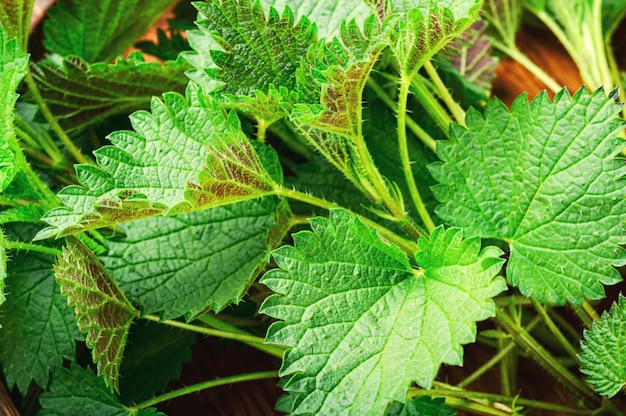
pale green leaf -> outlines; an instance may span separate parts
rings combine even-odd
[[[113,393],[108,389],[103,380],[88,369],[84,369],[73,363],[70,368],[58,368],[53,374],[49,389],[40,396],[41,411],[37,415],[44,416],[83,416],[87,415],[110,416],[166,416],[162,413],[158,412],[153,408],[134,410],[124,407]]]
[[[171,217],[157,217],[129,223],[123,226],[126,237],[119,241],[109,241],[109,251],[103,260],[122,289],[132,301],[140,306],[143,314],[160,313],[163,320],[185,315],[189,319],[207,309],[219,311],[234,302],[239,302],[263,265],[269,261],[268,232],[275,222],[274,215],[277,209],[277,198],[270,197]]]
[[[445,163],[432,165],[433,176],[441,183],[434,188],[435,196],[443,203],[436,212],[451,225],[462,227],[468,235],[499,239],[509,243],[510,257],[507,266],[507,278],[525,294],[545,302],[582,304],[584,298],[599,299],[605,297],[603,284],[610,285],[621,281],[620,274],[612,267],[626,264],[626,251],[619,246],[626,243],[624,224],[626,218],[625,183],[623,162],[614,157],[625,144],[616,134],[624,128],[624,122],[616,118],[622,107],[614,102],[614,93],[607,98],[602,89],[590,94],[584,87],[572,97],[564,90],[555,96],[553,104],[544,92],[529,103],[524,94],[514,101],[511,112],[498,100],[491,100],[482,115],[475,111],[469,111],[466,121],[468,131],[458,126],[451,130],[452,142],[438,142],[438,154]]]
[[[382,414],[391,401],[405,402],[407,391],[412,381],[429,389],[441,363],[462,365],[462,345],[474,341],[476,333],[475,322],[486,319],[496,312],[491,298],[507,288],[504,281],[496,276],[503,262],[499,248],[489,247],[481,250],[479,239],[463,240],[460,230],[435,229],[430,240],[421,237],[416,260],[421,269],[413,268],[407,256],[395,246],[387,244],[349,212],[341,210],[331,210],[329,219],[317,218],[310,220],[313,231],[294,234],[294,247],[284,246],[273,253],[279,268],[268,272],[261,281],[277,293],[266,300],[260,311],[281,320],[270,327],[266,341],[290,347],[284,356],[281,375],[287,378],[284,388],[294,396],[292,414]]]
[[[584,330],[584,338],[581,342],[582,351],[579,356],[582,363],[581,372],[588,375],[588,381],[593,384],[596,391],[603,395],[613,397],[626,387],[626,325],[626,298],[620,295],[617,303],[613,304],[609,312],[603,313],[601,319],[593,323],[591,330]]]
[[[134,52],[127,58],[119,57],[114,64],[99,63],[90,65],[77,56],[64,58],[59,66],[51,60],[39,61],[33,68],[33,75],[40,91],[49,108],[66,130],[78,129],[90,124],[98,122],[111,115],[129,113],[136,110],[149,108],[152,97],[170,91],[184,93],[188,80],[183,73],[190,67],[183,61],[170,61],[163,64],[153,62],[147,63],[139,52]]]
[[[176,93],[165,93],[162,100],[152,99],[152,112],[139,111],[130,116],[135,131],[118,131],[108,137],[114,146],[105,146],[95,152],[98,166],[79,165],[75,168],[83,186],[68,186],[57,194],[65,206],[49,211],[43,219],[52,225],[38,234],[38,239],[55,235],[60,236],[88,229],[106,226],[151,216],[173,214],[219,206],[273,194],[276,180],[265,168],[253,146],[241,130],[236,114],[228,114],[192,83],[188,89],[186,98]]]
[[[316,25],[319,36],[329,40],[339,35],[341,25],[345,22],[354,20],[359,26],[363,24],[366,18],[372,14],[372,10],[367,1],[359,0],[321,0],[317,1],[303,0],[259,0],[267,11],[271,6],[280,11],[287,7],[294,11],[296,21],[305,16]]]
[[[24,52],[27,50],[27,46],[31,25],[31,18],[35,0],[3,0],[0,4],[0,23],[10,38],[14,38],[18,39],[20,50]]]
[[[0,25],[0,192],[4,191],[22,167],[17,159],[23,159],[13,128],[14,109],[17,98],[16,90],[20,82],[25,75],[28,62],[28,55],[22,52],[19,45],[15,39],[9,39],[4,29]]]
[[[428,396],[419,396],[405,403],[397,402],[392,403],[385,416],[453,416],[457,414],[454,409],[446,405],[443,398],[431,398]]]
[[[84,245],[80,240],[72,237],[67,239],[67,244],[55,267],[55,278],[61,289],[61,293],[67,297],[68,304],[74,307],[78,326],[86,335],[86,345],[92,349],[92,357],[98,368],[98,374],[103,375],[106,384],[114,390],[118,390],[119,382],[119,368],[122,358],[130,325],[139,314],[110,277],[102,264],[91,250]]]
[[[192,359],[191,348],[196,339],[196,333],[145,320],[140,320],[131,327],[120,371],[120,399],[125,403],[138,403],[151,399],[154,395],[164,392],[170,380],[177,380],[180,376],[182,364]]]
[[[476,18],[482,4],[481,0],[443,1],[419,0],[400,0],[389,2],[392,12],[403,12],[403,17],[398,23],[396,29],[391,32],[391,47],[400,64],[401,75],[411,78],[416,75],[419,69],[450,41],[460,34],[472,24]]]
[[[172,5],[172,0],[154,0],[150,1],[134,0],[105,0],[93,1],[71,0],[58,0],[53,7],[48,10],[46,19],[44,23],[44,45],[49,51],[63,56],[76,55],[90,63],[101,62],[109,62],[122,53],[153,25],[168,7]]]
[[[74,360],[77,339],[82,341],[82,336],[77,327],[75,317],[65,298],[61,296],[59,288],[55,282],[53,270],[54,256],[30,251],[30,253],[13,253],[7,265],[8,276],[6,280],[7,300],[0,307],[0,361],[9,389],[16,385],[20,392],[26,393],[32,381],[45,388],[48,384],[50,370],[63,366],[63,360]]]

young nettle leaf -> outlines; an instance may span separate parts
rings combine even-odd
[[[45,60],[33,65],[33,76],[38,83],[38,87],[49,108],[62,125],[69,131],[81,128],[87,125],[98,122],[111,115],[129,113],[136,110],[149,108],[152,97],[170,91],[184,93],[188,80],[183,73],[190,67],[184,60],[170,61],[163,64],[153,62],[147,63],[139,52],[131,53],[127,58],[119,57],[114,64],[98,63],[90,65],[77,56],[64,58],[60,65],[50,60]]]
[[[322,40],[316,49],[311,50],[301,70],[299,90],[305,92],[301,95],[320,96],[310,104],[297,104],[290,118],[313,145],[337,168],[372,200],[379,201],[381,197],[372,184],[364,164],[359,151],[359,147],[364,147],[362,125],[363,91],[368,78],[380,54],[387,46],[387,39],[375,16],[371,15],[365,22],[363,32],[354,21],[341,25],[341,38],[335,38],[329,42]]]
[[[453,416],[457,414],[454,409],[446,405],[443,398],[436,398],[432,399],[427,396],[419,396],[414,399],[410,400],[406,403],[394,402],[389,408],[385,416]]]
[[[474,341],[476,332],[475,322],[494,315],[495,305],[490,299],[507,288],[503,279],[496,276],[502,265],[499,248],[489,247],[481,250],[479,239],[463,240],[460,230],[436,229],[429,239],[421,237],[416,260],[421,268],[415,269],[401,250],[384,242],[353,215],[344,210],[331,210],[329,219],[317,218],[310,220],[313,231],[294,234],[294,247],[285,246],[275,251],[274,256],[279,268],[268,272],[261,281],[277,293],[266,300],[260,311],[282,320],[269,327],[267,342],[292,347],[285,353],[280,375],[288,377],[283,387],[293,395],[291,414],[383,414],[392,401],[406,402],[406,393],[412,381],[429,389],[441,363],[457,365],[462,364],[462,345]]]
[[[7,34],[0,24],[0,192],[6,189],[20,169],[25,166],[19,166],[18,160],[23,160],[17,156],[22,154],[13,129],[14,109],[17,98],[16,90],[20,82],[25,75],[28,62],[28,55],[22,52],[18,43],[15,39],[9,39]]]
[[[613,397],[626,387],[626,356],[623,349],[626,344],[626,298],[620,294],[618,302],[613,304],[609,312],[604,313],[599,321],[594,322],[591,330],[584,330],[584,338],[581,342],[582,351],[579,356],[582,363],[581,372],[588,375],[588,381],[593,384],[596,391],[603,395]]]
[[[479,0],[445,1],[417,0],[406,1],[402,0],[393,0],[388,3],[392,11],[405,13],[403,17],[398,23],[395,30],[391,31],[391,47],[400,65],[401,75],[410,79],[417,74],[418,70],[451,40],[460,34],[473,23],[483,2]]]
[[[277,198],[269,197],[216,208],[169,217],[159,217],[131,222],[123,226],[126,237],[120,241],[109,241],[109,253],[102,259],[122,289],[130,299],[141,307],[142,313],[160,313],[162,319],[176,318],[184,315],[189,319],[201,312],[209,309],[219,311],[234,302],[239,302],[258,273],[260,267],[269,261],[268,232],[275,222],[274,218],[278,203]]]
[[[167,8],[171,6],[172,0],[153,0],[148,2],[140,0],[102,0],[98,1],[64,0],[57,0],[55,4],[47,13],[47,18],[44,23],[44,46],[51,52],[64,56],[76,55],[90,63],[101,62],[109,62],[121,54],[154,24]]]
[[[119,416],[166,416],[152,408],[136,410],[125,407],[110,390],[101,379],[88,369],[84,369],[73,363],[69,369],[59,367],[53,374],[49,390],[40,395],[40,402],[42,409],[38,414],[42,416],[71,415],[96,415]]]
[[[452,143],[438,142],[438,154],[444,162],[431,165],[431,171],[440,184],[434,187],[435,196],[443,203],[436,212],[451,225],[462,227],[469,235],[503,240],[509,244],[510,256],[507,267],[507,278],[525,294],[545,302],[582,304],[584,298],[599,299],[604,297],[603,284],[614,284],[622,280],[614,267],[626,264],[626,251],[618,245],[626,243],[624,224],[626,218],[625,183],[623,162],[614,157],[625,144],[616,134],[624,128],[624,122],[616,118],[622,107],[616,104],[614,93],[607,97],[602,89],[590,94],[584,87],[571,98],[565,89],[556,95],[552,103],[544,92],[529,103],[524,94],[514,101],[511,112],[498,100],[489,101],[483,115],[471,110],[466,118],[467,130],[458,126],[451,128]]]
[[[52,255],[32,252],[28,253],[21,252],[13,254],[7,264],[6,290],[8,295],[5,303],[0,306],[0,360],[9,388],[16,386],[23,395],[27,392],[32,381],[44,388],[48,385],[50,371],[63,365],[63,360],[73,361],[75,357],[76,343],[84,338],[78,329],[74,315],[66,300],[60,293],[59,288],[55,282],[53,268],[54,259]]]
[[[106,384],[114,390],[118,390],[119,382],[119,370],[130,326],[139,313],[132,305],[110,277],[102,264],[91,250],[78,239],[72,237],[67,239],[67,245],[55,268],[55,278],[61,289],[61,293],[67,297],[68,304],[74,307],[78,325],[81,331],[85,333],[87,346],[92,349],[93,361],[98,365],[98,374],[104,376]]]
[[[0,4],[0,24],[4,29],[9,38],[17,38],[21,51],[26,51],[31,25],[31,17],[35,0],[3,0]]]
[[[209,208],[274,194],[275,180],[262,164],[253,146],[242,131],[236,115],[227,113],[195,85],[190,83],[186,98],[176,93],[165,93],[162,101],[155,98],[152,102],[152,113],[141,111],[130,116],[136,132],[117,131],[108,137],[115,146],[105,146],[94,152],[99,166],[79,165],[76,168],[79,179],[84,186],[70,186],[63,189],[58,195],[65,205],[47,213],[44,218],[51,226],[38,234],[38,239],[56,235],[61,236],[83,230],[111,225],[156,215],[167,215]]]

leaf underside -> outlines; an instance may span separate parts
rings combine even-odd
[[[553,104],[544,92],[529,103],[524,95],[516,99],[510,112],[497,100],[490,101],[482,115],[470,109],[466,121],[469,130],[458,127],[452,128],[452,143],[438,142],[438,154],[444,162],[431,165],[433,176],[441,183],[433,188],[435,195],[442,203],[436,213],[449,224],[463,228],[469,235],[504,240],[511,246],[506,276],[525,294],[544,302],[581,304],[584,298],[599,299],[604,297],[603,284],[610,285],[621,281],[619,273],[612,266],[626,265],[626,251],[619,246],[626,243],[624,224],[626,213],[624,170],[623,163],[615,157],[624,144],[617,135],[625,123],[615,117],[622,107],[600,89],[592,94],[583,88],[572,97],[564,90],[555,96]]]
[[[600,320],[593,323],[591,330],[584,330],[584,338],[581,342],[582,351],[579,356],[582,363],[581,372],[588,375],[588,381],[593,384],[596,391],[605,396],[612,397],[622,391],[626,385],[626,325],[626,298],[620,295],[617,303],[612,306],[610,312],[603,314]]]
[[[110,277],[94,253],[79,240],[70,237],[55,267],[55,278],[61,289],[61,293],[67,297],[68,304],[74,308],[78,325],[81,331],[85,333],[87,346],[92,349],[93,361],[98,365],[98,374],[103,375],[107,385],[113,389],[118,391],[119,383],[119,370],[130,326],[138,313]]]
[[[426,388],[430,387],[441,363],[460,365],[462,361],[462,345],[475,340],[475,322],[493,316],[495,308],[491,298],[505,289],[504,280],[494,277],[501,268],[500,251],[492,246],[481,252],[479,239],[463,240],[459,230],[434,230],[430,241],[423,237],[419,242],[420,251],[416,256],[421,272],[412,268],[407,257],[397,247],[388,245],[346,210],[332,210],[329,219],[317,218],[311,220],[312,231],[294,234],[294,247],[284,246],[273,252],[279,268],[268,272],[261,281],[277,293],[266,300],[260,311],[281,320],[270,327],[266,342],[292,347],[285,354],[281,374],[285,379],[284,387],[292,396],[292,414],[381,414],[392,401],[405,402],[408,388],[412,381]]]

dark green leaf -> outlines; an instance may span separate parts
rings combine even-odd
[[[154,0],[150,1],[134,0],[105,0],[93,1],[71,0],[58,0],[52,8],[48,10],[46,20],[44,24],[45,47],[51,52],[64,56],[77,55],[89,63],[102,62],[109,62],[118,56],[130,46],[155,23],[164,11],[172,4],[172,0]]]
[[[129,113],[136,110],[149,108],[152,97],[170,91],[183,93],[188,81],[183,73],[190,67],[183,61],[170,61],[163,64],[153,62],[147,63],[139,52],[134,52],[127,58],[119,57],[114,64],[99,63],[90,65],[77,56],[64,58],[60,66],[49,60],[40,62],[33,66],[33,75],[38,84],[39,89],[49,108],[67,130],[77,129],[99,121],[111,115]]]
[[[85,370],[73,363],[70,369],[58,368],[53,374],[49,390],[40,396],[40,401],[42,409],[38,414],[42,416],[84,416],[88,415],[109,416],[166,416],[152,408],[136,410],[132,410],[123,406],[112,392],[108,389],[103,380],[89,370]]]
[[[428,396],[419,396],[405,403],[397,402],[392,403],[387,411],[386,416],[452,416],[456,415],[454,409],[446,405],[443,398],[431,398]]]
[[[9,39],[17,38],[20,50],[26,52],[29,35],[31,27],[31,18],[35,0],[3,0],[0,4],[0,23],[6,32]]]

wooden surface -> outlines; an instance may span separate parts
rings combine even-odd
[[[158,407],[162,411],[171,416],[210,415],[241,415],[259,416],[279,414],[272,409],[281,391],[276,385],[277,379],[272,379],[219,387],[173,400]],[[181,381],[170,384],[172,389],[219,377],[255,371],[279,369],[279,361],[253,349],[244,347],[236,343],[225,344],[217,339],[203,339],[194,346],[192,362],[184,364]],[[574,65],[555,39],[548,32],[534,28],[525,28],[518,38],[518,45],[531,59],[544,68],[561,84],[568,87],[572,92],[580,88],[581,82]],[[508,105],[521,92],[526,91],[530,99],[545,88],[543,84],[519,65],[509,60],[503,60],[499,67],[492,95],[500,98]],[[523,363],[520,376],[520,392],[523,397],[568,404],[568,396],[562,388],[532,363]],[[452,383],[457,382],[470,371],[486,361],[490,352],[479,345],[466,346],[464,367],[444,367],[439,379]],[[497,374],[482,379],[471,388],[478,390],[489,389],[497,384]],[[13,413],[2,413],[9,403],[2,399],[2,391],[0,387],[0,416]],[[37,0],[38,4],[50,3],[52,0]],[[536,412],[532,415],[558,414]]]

